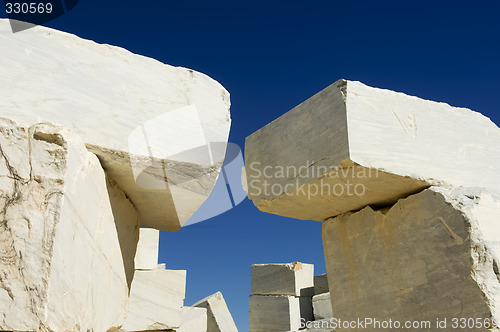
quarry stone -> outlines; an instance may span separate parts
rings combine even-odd
[[[25,126],[0,117],[0,204],[2,221],[0,225],[0,331],[106,331],[121,325],[125,318],[128,300],[128,276],[133,270],[133,260],[137,238],[137,213],[122,191],[107,179],[96,156],[88,152],[80,138],[68,129],[48,123]],[[117,208],[121,209],[126,215],[114,214]]]
[[[107,174],[126,194],[137,210],[141,226],[171,231],[178,230],[202,204],[210,194],[222,166],[230,127],[230,95],[218,82],[203,74],[186,68],[169,66],[153,59],[134,54],[120,47],[100,44],[63,32],[40,26],[13,35],[8,19],[0,19],[0,48],[2,52],[0,83],[0,115],[25,123],[53,122],[71,129],[82,138],[89,150],[97,155]]]
[[[498,274],[498,261],[500,257],[498,218],[500,214],[500,195],[496,192],[483,188],[432,187],[421,192],[400,200],[395,205],[378,210],[367,207],[358,212],[344,214],[323,222],[323,239],[332,307],[336,317],[346,320],[368,317],[380,319],[405,320],[413,318],[435,322],[437,318],[450,320],[454,317],[472,317],[480,319],[499,319],[500,285]]]
[[[381,206],[393,204],[399,199],[420,191],[431,185],[500,188],[500,130],[490,119],[476,112],[387,90],[369,87],[359,82],[339,80],[259,130],[247,137],[245,147],[245,168],[248,196],[261,211],[299,219],[323,221],[346,212],[360,210],[367,206]]]

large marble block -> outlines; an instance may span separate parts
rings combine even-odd
[[[500,213],[500,194],[484,189],[432,187],[399,201],[393,206],[378,210],[367,207],[358,212],[344,214],[323,222],[323,240],[331,299],[335,317],[346,320],[368,317],[384,320],[403,321],[415,319],[436,322],[437,318],[450,321],[454,318],[474,318],[483,322],[488,318],[500,319],[500,286],[499,269],[500,249],[498,220]]]
[[[229,310],[221,292],[217,292],[199,301],[192,306],[194,307],[207,308],[207,332],[236,332],[238,331],[231,314]]]
[[[53,122],[69,127],[82,138],[90,150],[98,156],[107,173],[124,191],[138,211],[141,226],[165,230],[178,230],[208,197],[216,181],[223,162],[230,127],[230,95],[218,82],[203,74],[186,68],[169,66],[153,59],[131,53],[123,48],[95,43],[70,34],[39,26],[14,34],[10,30],[9,20],[0,18],[0,47],[2,54],[0,65],[0,115],[28,123]]]
[[[80,138],[66,128],[47,123],[34,125],[30,127],[18,125],[12,121],[0,117],[0,275],[0,331],[106,331],[121,325],[125,318],[128,299],[127,271],[132,266],[136,243],[137,215],[133,207],[119,188],[108,182],[96,156],[88,152]],[[126,215],[114,214],[118,206]],[[122,245],[130,250],[121,250]]]
[[[185,297],[186,271],[182,270],[166,270],[161,265],[155,270],[136,270],[132,283],[127,319],[120,330],[129,332],[136,331],[150,331],[157,330],[176,329],[181,326],[182,309]]]
[[[135,269],[140,270],[152,270],[158,268],[159,241],[159,236],[160,234],[158,230],[149,228],[140,228],[139,237],[135,258]]]
[[[280,264],[253,264],[251,267],[251,294],[256,295],[289,295],[310,297],[314,295],[314,265],[297,262],[292,263]]]
[[[245,146],[245,165],[248,187],[248,196],[261,211],[300,219],[321,221],[348,211],[359,210],[368,205],[377,206],[392,204],[398,200],[432,185],[446,185],[500,188],[500,130],[490,119],[476,112],[391,91],[369,87],[359,82],[339,80],[248,137]]]

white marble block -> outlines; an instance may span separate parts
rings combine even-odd
[[[107,173],[123,190],[137,209],[141,226],[165,230],[178,230],[205,201],[214,186],[223,162],[230,128],[230,95],[218,82],[203,74],[186,68],[169,66],[153,59],[131,53],[123,48],[95,43],[70,34],[39,26],[14,34],[10,30],[9,20],[0,18],[0,47],[2,54],[0,65],[0,115],[30,124],[47,121],[64,125],[82,137],[90,151],[98,156]]]
[[[207,322],[207,332],[236,332],[238,331],[235,324],[230,312],[224,299],[220,291],[197,302],[192,306],[195,307],[206,308],[207,310],[208,321]]]
[[[359,210],[368,205],[387,205],[432,185],[444,185],[500,188],[500,129],[488,118],[476,112],[391,91],[369,87],[359,82],[339,80],[251,135],[247,137],[245,147],[245,165],[248,187],[248,196],[261,211],[301,219],[322,221],[345,212]]]
[[[251,295],[249,298],[249,324],[250,332],[267,332],[290,331],[295,331],[299,329],[301,322],[301,315],[299,298],[294,296],[278,295],[274,296],[270,295]]]
[[[207,309],[199,307],[183,307],[181,314],[181,327],[175,331],[179,332],[207,332]]]
[[[329,292],[321,294],[315,295],[312,299],[312,303],[314,318],[314,320],[320,320],[334,318],[333,314],[331,301]]]
[[[251,267],[251,294],[256,295],[283,295],[306,296],[310,297],[314,295],[314,265],[297,262],[292,263],[280,264],[253,264]]]
[[[158,230],[149,228],[140,228],[139,237],[139,241],[137,247],[135,258],[135,270],[152,270],[158,268],[159,241],[159,236],[160,234]]]
[[[120,189],[106,182],[106,177],[96,156],[88,152],[80,138],[66,128],[47,123],[26,127],[0,117],[0,274],[0,330],[29,331],[104,331],[121,325],[125,318],[128,299],[126,268],[132,266],[136,243],[137,213]],[[115,207],[121,207],[127,216],[114,215]],[[130,250],[121,250],[120,245],[129,246]],[[121,242],[120,236],[130,243]]]
[[[487,318],[500,319],[500,280],[499,276],[500,248],[500,229],[498,225],[500,213],[500,194],[484,189],[432,187],[399,201],[394,205],[378,211],[367,207],[358,212],[344,214],[323,222],[323,239],[332,307],[336,318],[347,320],[363,317],[398,320],[418,319],[435,321],[437,317],[450,321],[457,317],[476,317],[483,322]]]
[[[171,329],[178,329],[181,325],[181,314],[185,295],[186,275],[186,271],[182,270],[166,270],[160,267],[155,270],[136,270],[132,284],[128,312],[126,320],[122,327],[122,331],[132,332],[133,331],[147,331]]]

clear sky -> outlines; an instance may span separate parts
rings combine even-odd
[[[187,67],[207,74],[224,85],[231,94],[232,127],[230,141],[243,147],[245,137],[340,78],[360,81],[371,86],[389,89],[479,111],[500,125],[500,1],[332,1],[175,1],[81,0],[75,9],[45,25],[102,43],[116,45],[172,65]],[[261,213],[246,199],[242,204],[224,214],[173,233],[161,232],[160,260],[172,269],[188,269],[186,297],[187,306],[220,289],[240,331],[248,332],[248,296],[250,292],[250,265],[254,263],[286,262],[299,261],[315,264],[316,274],[325,273],[320,222],[302,221]]]

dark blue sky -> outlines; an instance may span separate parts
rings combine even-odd
[[[115,1],[82,0],[71,12],[45,25],[102,43],[116,45],[172,65],[188,67],[207,74],[222,83],[232,95],[232,126],[230,140],[243,147],[245,137],[340,78],[360,81],[371,86],[390,89],[475,110],[488,116],[498,125],[500,121],[500,19],[500,1],[271,1]],[[176,233],[161,232],[160,260],[167,263],[167,268],[188,270],[186,303],[190,304],[218,290],[222,291],[241,332],[248,331],[248,296],[250,292],[250,264],[255,263],[300,261],[315,264],[317,273],[325,273],[320,222],[298,221],[261,213],[247,200],[234,209],[208,221],[188,227]]]

